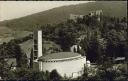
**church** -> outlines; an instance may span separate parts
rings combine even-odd
[[[39,71],[45,71],[43,72],[47,71],[51,72],[51,71],[56,69],[57,71],[62,77],[77,78],[77,77],[82,75],[83,74],[84,66],[88,66],[88,67],[90,66],[90,62],[88,60],[87,62],[86,56],[82,56],[81,54],[77,53],[76,53],[72,50],[75,48],[76,50],[78,46],[74,45],[71,47],[71,51],[67,52],[60,52],[48,54],[46,55],[47,54],[43,54],[43,48],[42,50],[43,46],[42,41],[43,41],[42,32],[43,31],[39,30],[38,31],[34,33],[37,35],[32,38],[34,39],[33,46],[33,58],[35,63],[36,61],[39,65]],[[79,47],[80,49],[82,48],[80,47]]]

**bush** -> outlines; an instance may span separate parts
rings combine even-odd
[[[48,77],[49,73],[45,72],[43,72],[35,70],[24,68],[19,68],[13,71],[10,71],[9,70],[7,79],[10,80],[48,80],[49,79],[49,75]]]
[[[50,79],[53,80],[58,80],[62,79],[62,78],[56,70],[53,70],[50,74]]]

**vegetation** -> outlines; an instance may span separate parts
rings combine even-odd
[[[77,21],[71,20],[67,20],[66,22],[58,24],[54,26],[48,24],[45,30],[45,27],[41,27],[44,33],[43,36],[44,39],[52,40],[53,41],[60,45],[62,50],[65,51],[69,51],[69,49],[73,44],[79,44],[82,48],[82,50],[77,51],[83,55],[87,54],[86,55],[88,60],[89,59],[92,62],[94,62],[98,64],[97,70],[91,69],[91,70],[87,68],[86,67],[85,72],[82,77],[80,77],[77,79],[84,80],[88,80],[92,79],[96,80],[127,80],[127,78],[123,71],[119,69],[114,69],[113,66],[113,58],[111,61],[111,58],[122,57],[126,57],[126,61],[127,60],[127,56],[128,50],[127,52],[128,46],[128,35],[127,20],[125,17],[121,18],[111,17],[103,16],[102,14],[101,21],[98,21],[96,16],[89,17],[85,16],[84,18],[78,18]],[[82,36],[82,35],[86,36],[78,43],[77,40],[78,38]],[[95,72],[91,74],[95,74],[94,73],[96,74],[92,76],[88,75],[91,73],[90,72]],[[46,33],[47,31],[47,35]],[[50,32],[51,31],[53,32]]]
[[[20,44],[28,40],[33,39],[33,35],[31,34],[29,34],[29,35],[21,38],[13,39],[10,41],[15,43],[17,44]]]
[[[8,73],[6,79],[9,80],[53,80],[51,81],[55,80],[54,81],[62,79],[61,78],[61,77],[56,70],[54,70],[51,72],[46,71],[46,72],[32,70],[32,69],[23,68],[19,68],[13,71],[12,70],[8,71]]]
[[[58,80],[62,79],[62,78],[58,73],[56,70],[53,70],[50,74],[50,79],[55,81]]]
[[[23,53],[19,45],[12,41],[9,41],[11,42],[1,44],[0,47],[0,76],[6,79],[6,78],[8,74],[9,70],[11,70],[11,68],[12,66],[8,64],[6,60],[4,59],[12,58],[16,58],[17,67],[25,67],[23,68],[28,67],[27,62],[28,61],[25,53]]]
[[[125,75],[123,71],[122,72],[123,68],[119,69],[120,68],[114,68],[114,66],[112,62],[107,60],[103,62],[103,64],[96,66],[98,67],[93,68],[85,67],[84,72],[84,73],[80,78],[79,76],[78,80],[89,80],[98,81],[96,80],[101,81],[99,80],[106,81],[118,81],[122,80],[127,81],[128,80],[127,75]]]
[[[116,77],[122,77],[119,79],[127,80],[126,76],[124,77],[123,71],[120,71],[113,69],[113,65],[110,59],[111,58],[115,58],[120,56],[122,57],[126,57],[126,61],[128,57],[127,55],[128,53],[128,35],[127,18],[125,17],[120,18],[101,15],[101,16],[95,16],[97,15],[91,16],[86,15],[82,18],[79,18],[75,20],[68,20],[64,22],[58,24],[52,25],[50,24],[38,26],[43,32],[43,39],[47,41],[48,40],[52,41],[56,43],[61,46],[62,51],[70,51],[70,47],[75,44],[81,45],[82,49],[83,50],[80,50],[76,51],[82,55],[86,55],[88,59],[92,62],[96,63],[100,66],[98,66],[96,71],[90,70],[87,68],[84,69],[84,74],[80,77],[77,79],[84,80],[88,79],[108,80],[120,80]],[[23,80],[27,79],[32,80],[58,80],[63,78],[58,74],[56,70],[54,70],[50,73],[48,72],[41,72],[32,70],[27,68],[27,61],[26,54],[22,52],[19,45],[17,45],[21,43],[32,38],[31,36],[28,36],[22,39],[18,40],[17,39],[13,40],[8,43],[4,43],[0,45],[0,57],[1,55],[0,62],[0,70],[1,74],[0,76],[4,77],[6,79],[18,79]],[[17,60],[17,65],[20,67],[13,71],[9,71],[8,67],[5,60],[3,59],[7,57],[15,57]],[[92,72],[95,72],[96,75],[92,76],[88,75]],[[100,17],[100,21],[97,19]],[[80,38],[80,41],[77,40]],[[83,36],[82,38],[80,37]]]
[[[113,57],[115,58],[120,56],[123,57],[127,57],[126,54],[128,53],[127,48],[128,50],[128,44],[127,39],[128,41],[127,26],[127,20],[125,17],[121,19],[113,17],[109,17],[103,16],[102,17],[101,21],[98,21],[96,17],[97,16],[90,17],[86,16],[82,19],[78,18],[76,23],[74,20],[69,20],[63,23],[58,24],[54,26],[53,26],[49,24],[45,26],[41,26],[41,28],[43,31],[43,37],[45,40],[49,40],[53,41],[61,46],[61,49],[64,51],[70,51],[70,47],[75,44],[79,44],[82,47],[82,48],[81,52],[79,49],[79,53],[83,54],[82,55],[86,54],[87,58],[92,62],[101,62],[102,59],[106,57]],[[85,36],[81,39],[80,43],[77,42],[77,39],[82,36]]]

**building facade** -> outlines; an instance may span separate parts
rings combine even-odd
[[[84,57],[77,53],[69,52],[58,52],[60,53],[55,53],[40,57],[38,60],[39,62],[39,70],[42,71],[47,71],[51,72],[52,70],[56,69],[59,74],[63,77],[77,78],[77,77],[82,75],[83,73],[84,67],[86,64],[86,57]]]

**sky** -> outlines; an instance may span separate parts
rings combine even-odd
[[[0,1],[0,21],[6,20],[13,19],[29,15],[39,12],[51,9],[57,7],[70,5],[74,5],[82,3],[87,3],[90,1]]]

